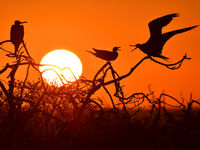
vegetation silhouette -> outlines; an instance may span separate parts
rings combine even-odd
[[[123,79],[127,79],[145,60],[150,60],[171,70],[179,69],[184,61],[190,59],[185,55],[182,59],[177,62],[168,64],[158,61],[151,57],[147,56],[143,58],[124,75],[119,75],[109,60],[100,68],[92,79],[88,79],[85,77],[81,77],[74,82],[62,82],[63,86],[59,87],[49,85],[43,80],[42,75],[38,68],[41,64],[36,63],[29,53],[24,41],[16,54],[9,50],[3,49],[3,41],[0,48],[5,54],[5,56],[11,59],[13,63],[7,63],[0,71],[0,75],[9,73],[7,80],[0,80],[0,149],[24,150],[26,149],[35,150],[42,150],[47,149],[51,150],[78,149],[126,149],[130,148],[137,149],[187,149],[198,146],[198,141],[200,134],[200,113],[199,109],[194,109],[194,105],[200,106],[199,100],[194,100],[191,93],[190,101],[179,100],[167,94],[163,93],[157,98],[151,90],[149,93],[140,93],[134,92],[128,96],[121,83]],[[19,68],[26,66],[25,76],[24,80],[20,81],[16,79],[16,74]],[[95,94],[100,88],[104,89],[109,98],[105,100],[95,96]],[[38,81],[30,82],[29,77],[31,68],[35,70],[39,77]],[[105,106],[105,101],[110,101],[112,105],[111,107]],[[108,86],[114,86],[114,93],[108,90]],[[66,79],[59,76],[61,81]]]
[[[169,59],[168,58],[162,55],[162,50],[165,43],[172,37],[177,34],[185,32],[195,28],[198,26],[193,26],[182,29],[180,29],[172,31],[166,33],[162,33],[162,28],[170,23],[173,18],[178,16],[178,13],[174,13],[156,19],[152,21],[148,24],[150,31],[150,37],[146,43],[142,44],[130,45],[136,47],[132,51],[138,48],[142,51],[149,56],[152,56],[161,58],[167,60],[165,59]]]
[[[118,52],[120,47],[114,47],[112,52],[104,50],[99,50],[94,48],[92,49],[96,52],[87,51],[97,57],[107,61],[111,61],[115,60],[118,56]]]

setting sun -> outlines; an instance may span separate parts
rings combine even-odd
[[[52,85],[61,86],[70,82],[72,82],[79,78],[81,76],[82,72],[82,64],[80,60],[74,53],[67,50],[62,50],[64,49],[60,50],[55,50],[50,52],[43,57],[40,63],[41,65],[45,65],[44,66],[40,66],[40,72],[42,72],[42,76],[48,84]]]

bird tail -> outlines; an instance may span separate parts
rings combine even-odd
[[[97,54],[88,50],[85,50],[88,52],[94,55],[95,55]]]
[[[162,55],[160,55],[157,57],[164,59],[165,60],[169,59],[169,58]]]

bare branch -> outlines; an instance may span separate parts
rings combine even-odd
[[[104,85],[108,85],[115,82],[116,81],[117,81],[121,80],[131,75],[136,68],[145,60],[149,58],[147,55],[146,57],[145,57],[141,60],[133,67],[131,69],[128,73],[122,76],[117,78],[117,79],[109,81],[104,83]]]
[[[7,62],[6,65],[1,71],[0,69],[0,74],[1,74],[7,70],[9,66],[9,64]]]
[[[10,42],[10,40],[6,40],[1,42],[0,41],[0,45],[4,44],[5,43]]]
[[[0,81],[0,86],[4,93],[7,98],[8,96],[8,91],[5,87],[3,83]]]
[[[110,93],[104,85],[102,83],[102,86],[110,98],[112,104],[114,109],[116,109],[113,98],[112,97]]]
[[[161,62],[156,60],[152,57],[149,57],[150,59],[156,63],[157,63],[166,67],[169,69],[174,70],[180,68],[182,64],[185,59],[189,60],[192,58],[187,57],[185,53],[185,57],[184,55],[183,58],[179,61],[175,63],[167,64]]]
[[[184,105],[175,98],[167,94],[163,93],[162,93],[159,98],[162,104],[163,103],[164,103],[169,106],[176,107],[180,107],[181,106],[185,108],[185,105]],[[162,102],[161,100],[163,96],[169,97],[170,98],[177,102],[177,103],[181,105],[178,106],[172,105],[165,102]]]

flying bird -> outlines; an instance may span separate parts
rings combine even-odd
[[[130,45],[136,47],[132,51],[138,48],[149,56],[152,56],[161,58],[167,60],[165,59],[169,59],[168,58],[162,55],[162,50],[165,43],[172,37],[177,34],[185,32],[190,30],[193,29],[198,26],[198,25],[185,28],[172,31],[166,33],[162,33],[162,28],[170,23],[171,21],[174,17],[178,17],[179,14],[178,13],[174,13],[172,14],[168,14],[170,15],[163,16],[152,21],[148,24],[150,32],[150,37],[146,43],[142,44]]]
[[[120,47],[114,47],[112,52],[110,51],[104,50],[100,50],[93,48],[92,49],[96,52],[87,51],[89,52],[97,57],[107,61],[111,61],[115,60],[118,56],[118,52]]]
[[[23,42],[24,33],[24,29],[23,25],[20,24],[27,23],[25,20],[25,22],[21,22],[18,20],[16,20],[14,24],[13,26],[12,24],[10,35],[10,40],[13,45],[14,45],[15,49],[15,56],[17,52],[21,43]]]

